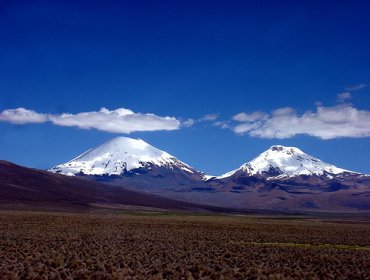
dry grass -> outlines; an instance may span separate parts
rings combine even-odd
[[[261,219],[241,217],[154,215],[105,215],[2,212],[0,216],[0,274],[2,279],[180,279],[370,279],[370,225],[365,223],[335,223],[312,220]]]

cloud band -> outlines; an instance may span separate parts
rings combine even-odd
[[[242,134],[247,134],[253,137],[268,138],[275,138],[279,139],[290,138],[299,135],[308,135],[324,139],[331,139],[345,137],[359,138],[366,137],[370,137],[370,111],[362,110],[357,109],[348,104],[341,104],[331,107],[318,106],[315,111],[307,111],[300,116],[293,108],[287,107],[277,109],[269,114],[261,112],[255,112],[250,114],[244,113],[239,113],[232,118],[238,123],[231,128],[235,133]]]
[[[3,110],[0,114],[0,121],[15,124],[43,123],[50,122],[58,126],[77,127],[81,129],[95,129],[107,132],[116,133],[129,133],[143,131],[175,130],[180,128],[181,122],[173,117],[163,117],[147,113],[136,113],[128,109],[123,108],[119,108],[115,110],[110,110],[103,108],[99,111],[83,112],[75,114],[65,113],[57,115],[49,114],[44,114],[23,108]]]

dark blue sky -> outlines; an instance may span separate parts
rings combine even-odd
[[[127,136],[139,137],[207,173],[219,174],[235,168],[274,144],[279,144],[296,146],[313,155],[344,168],[370,173],[370,141],[365,122],[370,109],[370,1],[95,1],[0,1],[0,111],[21,107],[41,113],[54,114],[98,111],[102,106],[112,110],[123,107],[138,112],[174,117],[179,120],[197,119],[207,114],[219,114],[218,121],[227,123],[231,128],[222,129],[206,121],[172,131],[134,132]],[[54,125],[50,123],[16,125],[4,121],[0,123],[0,158],[33,167],[46,168],[70,159],[85,150],[119,134]],[[304,133],[279,139],[253,136],[248,133],[238,134],[233,131],[232,117],[240,112],[251,113],[257,111],[269,112],[282,107],[293,107],[299,116],[308,111],[316,112],[317,101],[326,108],[341,108],[346,106],[365,113],[345,125],[350,126],[362,121],[360,134],[344,137],[340,135],[326,139]],[[346,105],[338,105],[338,94],[348,92],[351,97],[346,99]]]

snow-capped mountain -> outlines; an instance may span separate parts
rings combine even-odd
[[[301,150],[295,147],[287,147],[279,145],[276,145],[269,148],[269,149],[262,153],[254,159],[244,164],[237,169],[226,173],[215,178],[222,179],[230,177],[237,173],[241,173],[249,176],[258,175],[262,175],[270,179],[274,179],[294,177],[302,175],[309,175],[325,176],[331,178],[336,175],[341,174],[359,174],[348,170],[342,169],[330,164],[324,162],[319,159],[305,153]]]
[[[252,209],[299,209],[322,210],[370,209],[369,197],[370,176],[346,170],[324,162],[307,154],[295,147],[273,146],[254,159],[244,164],[239,168],[218,177],[206,175],[196,170],[168,153],[154,147],[142,140],[123,137],[118,137],[84,153],[68,162],[54,167],[47,171],[73,176],[80,176],[93,181],[121,187],[127,190],[134,190],[163,196],[172,199],[224,207]]]
[[[190,166],[184,163],[167,153],[154,147],[140,139],[134,139],[126,137],[117,137],[95,148],[89,150],[68,162],[55,166],[47,171],[73,176],[76,175],[98,175],[102,176],[121,175],[132,173],[136,173],[145,169],[149,171],[154,168],[162,168],[180,171],[190,175],[196,173],[200,173]]]
[[[286,147],[277,145],[271,147],[254,159],[244,164],[237,169],[220,176],[208,178],[205,182],[213,193],[207,197],[207,201],[215,200],[226,206],[238,204],[242,207],[257,209],[277,209],[290,210],[294,209],[299,210],[321,211],[325,209],[329,211],[343,211],[350,206],[357,210],[370,209],[370,204],[368,199],[370,187],[370,176],[342,169],[313,157],[294,147]]]

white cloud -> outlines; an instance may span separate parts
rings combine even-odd
[[[308,111],[301,115],[297,114],[293,108],[287,107],[278,109],[269,114],[267,118],[261,113],[260,117],[250,121],[245,121],[236,125],[232,128],[235,133],[242,134],[247,134],[254,137],[267,138],[276,138],[280,139],[293,137],[297,135],[308,135],[324,139],[330,139],[344,137],[352,137],[357,138],[366,137],[370,137],[370,111],[356,109],[350,105],[346,104],[331,107],[318,106],[315,111]],[[239,116],[240,114],[233,117]]]
[[[233,115],[233,120],[241,122],[250,122],[258,120],[267,118],[268,116],[269,115],[263,112],[258,111],[256,112],[252,112],[254,113],[247,114],[243,112],[238,114],[234,116]]]
[[[42,123],[47,121],[48,120],[47,115],[38,113],[34,111],[23,108],[18,108],[16,109],[11,109],[5,110],[0,113],[0,121],[15,124],[40,123]]]
[[[219,127],[223,129],[231,128],[230,127],[230,126],[229,122],[225,121],[217,121],[213,123],[214,126]]]
[[[250,123],[244,123],[236,125],[233,129],[235,133],[242,134],[246,132],[252,131],[257,128],[261,125],[261,122],[252,122]]]
[[[191,127],[197,122],[193,119],[189,119],[187,120],[182,122],[182,125],[185,127]]]
[[[100,111],[84,112],[76,114],[69,114],[53,115],[49,118],[52,123],[62,126],[75,126],[82,129],[97,129],[103,131],[115,133],[130,133],[138,131],[174,130],[180,128],[180,121],[172,117],[162,117],[151,114],[134,113],[133,111],[123,108],[116,109],[111,111],[103,107]]]
[[[218,119],[219,115],[220,114],[208,114],[199,119],[199,121],[213,121],[217,119]]]
[[[163,117],[152,114],[135,113],[129,109],[121,108],[114,110],[110,110],[103,108],[99,111],[83,112],[75,114],[65,113],[58,115],[47,114],[42,114],[22,108],[6,110],[0,113],[0,121],[2,121],[17,124],[40,123],[49,121],[58,126],[72,126],[84,129],[94,129],[114,133],[129,133],[137,131],[175,130],[180,128],[181,122],[173,117]]]
[[[283,107],[278,109],[277,109],[273,111],[272,110],[272,115],[278,117],[278,116],[282,116],[292,114],[296,111],[293,108],[289,107]]]
[[[358,84],[346,87],[345,90],[348,91],[355,91],[363,89],[367,87],[368,85],[369,84],[361,83],[359,84]]]
[[[337,99],[339,103],[340,102],[341,103],[346,101],[352,99],[352,97],[351,93],[347,91],[348,92],[343,92],[337,95]]]
[[[219,114],[208,114],[196,119],[190,118],[184,121],[183,121],[181,125],[185,127],[191,127],[195,125],[196,124],[203,122],[208,122],[217,120],[219,116]]]

